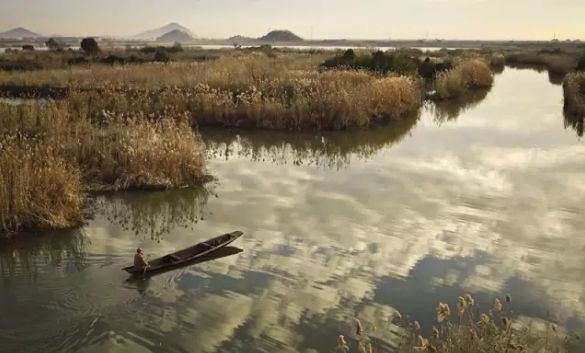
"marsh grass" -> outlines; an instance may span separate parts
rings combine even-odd
[[[13,232],[33,228],[66,228],[79,221],[82,201],[81,196],[81,178],[79,170],[73,163],[68,162],[48,146],[27,141],[24,137],[20,136],[13,139],[0,142],[0,232]]]
[[[73,68],[69,70],[47,70],[35,72],[0,73],[0,86],[35,87],[40,90],[50,87],[68,90],[68,99],[74,110],[86,110],[93,118],[103,110],[117,114],[141,114],[158,116],[171,113],[177,115],[188,114],[193,124],[271,129],[304,130],[335,130],[373,125],[400,118],[417,110],[422,105],[421,86],[417,79],[403,76],[387,76],[365,71],[345,70],[318,71],[318,66],[324,54],[295,53],[270,57],[258,52],[231,54],[212,62],[155,64],[115,66],[94,65],[86,68]]]
[[[189,87],[167,87],[149,90],[130,90],[126,88],[114,87],[94,92],[81,91],[72,93],[69,100],[74,110],[86,111],[93,116],[105,110],[116,114],[137,113],[158,116],[162,114],[187,114],[194,125],[291,130],[340,130],[374,125],[402,118],[417,111],[421,105],[421,85],[417,80],[406,77],[380,77],[364,71],[335,71],[322,72],[290,72],[287,77],[273,76],[257,71],[245,81],[236,77],[219,82],[212,78],[205,83],[199,83]]]
[[[199,185],[205,176],[204,147],[200,136],[192,130],[185,116],[162,116],[155,119],[136,115],[118,116],[102,111],[100,120],[92,119],[86,115],[72,114],[65,102],[53,103],[41,105],[23,106],[0,105],[0,114],[3,124],[0,128],[1,143],[0,148],[0,231],[14,232],[27,228],[59,228],[74,225],[80,218],[82,192],[92,190],[163,189]]]
[[[554,74],[566,74],[572,71],[577,67],[578,59],[578,55],[575,53],[569,53],[549,51],[542,52],[530,51],[523,52],[510,52],[506,53],[506,63],[515,66],[521,66],[532,67],[540,69],[545,69]]]
[[[581,118],[585,117],[585,72],[576,72],[568,75],[567,76],[563,84],[564,94],[564,102],[565,112]]]
[[[506,59],[504,54],[500,53],[493,53],[489,59],[490,65],[491,67],[498,68],[504,67],[506,63]]]
[[[448,71],[439,73],[435,82],[437,96],[440,100],[453,99],[463,96],[467,91],[475,89],[483,89],[490,88],[493,83],[493,75],[488,65],[482,59],[467,59],[460,62],[452,69]]]

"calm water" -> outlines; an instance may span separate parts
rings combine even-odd
[[[153,193],[137,193],[98,197],[95,216],[83,229],[31,237],[17,243],[0,245],[0,352],[330,352],[339,333],[351,336],[354,316],[379,329],[375,332],[377,351],[391,351],[394,336],[388,320],[397,309],[429,327],[438,301],[455,302],[457,296],[470,291],[483,306],[491,306],[495,297],[513,293],[515,310],[533,320],[551,320],[581,331],[585,328],[585,217],[585,144],[579,136],[584,124],[563,119],[561,87],[551,84],[546,73],[508,68],[497,77],[493,90],[472,96],[464,104],[439,107],[425,106],[420,116],[393,126],[357,132],[320,135],[294,135],[272,132],[240,133],[212,130],[203,132],[209,147],[209,168],[219,179],[206,189]],[[246,234],[234,244],[244,251],[143,280],[129,281],[120,268],[130,262],[135,248],[141,246],[154,257],[224,232],[238,229]]]

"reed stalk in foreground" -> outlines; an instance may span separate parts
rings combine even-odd
[[[392,332],[399,334],[399,342],[395,349],[397,353],[541,353],[573,353],[582,352],[583,347],[580,341],[580,336],[569,333],[562,328],[545,321],[533,323],[521,317],[513,320],[512,298],[509,294],[505,298],[495,299],[493,307],[483,313],[469,294],[458,298],[456,304],[451,306],[445,303],[439,303],[436,309],[436,325],[432,327],[422,327],[417,321],[411,322],[405,319],[397,311],[392,319]],[[360,320],[356,318],[354,340],[351,344],[344,335],[338,336],[337,351],[343,353],[357,352],[362,353],[372,353],[376,352],[376,327],[364,325]],[[373,329],[372,334],[364,327]]]
[[[468,90],[487,88],[491,87],[493,83],[493,75],[488,65],[483,60],[477,59],[469,59],[461,62],[452,69],[446,72],[438,73],[436,81],[437,98],[442,99],[452,99],[460,97],[465,94]]]

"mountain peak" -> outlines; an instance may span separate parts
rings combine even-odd
[[[38,34],[27,29],[22,27],[18,27],[4,32],[0,32],[0,38],[7,39],[33,38],[34,38],[42,37],[42,35]]]
[[[146,31],[133,36],[132,37],[133,39],[144,40],[154,40],[161,37],[166,34],[173,31],[177,30],[185,33],[192,37],[194,36],[192,32],[187,28],[175,22],[172,22],[164,26],[151,30]]]
[[[186,43],[191,42],[193,41],[193,37],[187,33],[183,31],[176,29],[175,29],[157,38],[157,41],[164,42],[171,42]]]

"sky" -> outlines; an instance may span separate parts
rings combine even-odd
[[[226,38],[237,34],[256,37],[274,29],[288,29],[306,39],[435,39],[533,40],[544,39],[585,39],[585,0],[288,0],[33,0],[0,0],[0,32],[16,27],[23,27],[45,35],[111,35],[122,36],[131,35],[172,22],[177,22],[192,30],[199,38]]]

